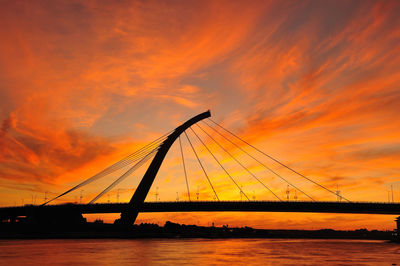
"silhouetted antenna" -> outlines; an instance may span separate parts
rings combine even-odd
[[[82,204],[83,195],[83,191],[85,190],[81,190],[80,193],[80,204]]]
[[[158,199],[158,195],[159,195],[158,191],[158,187],[156,187],[155,200],[157,203]]]
[[[110,203],[110,194],[107,194],[108,199],[108,203]]]
[[[294,199],[296,202],[298,198],[297,197],[297,191],[295,189],[294,194],[295,192]]]
[[[253,189],[253,200],[255,200],[256,199],[255,192]]]
[[[287,197],[287,201],[289,201],[290,194],[289,185],[287,185],[286,195]]]
[[[197,187],[197,191],[196,196],[198,202],[199,199],[199,186]]]
[[[393,189],[393,185],[391,185],[391,192],[392,200],[392,204],[394,201]]]
[[[47,191],[45,191],[44,196],[44,202],[47,202]]]
[[[117,203],[119,203],[119,198],[120,194],[119,196],[120,190],[119,188],[117,191]]]
[[[32,200],[31,203],[33,205],[35,205],[36,201],[36,195],[32,194],[31,195]]]

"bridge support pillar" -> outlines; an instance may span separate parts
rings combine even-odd
[[[395,221],[396,221],[397,229],[395,229],[398,235],[399,233],[400,235],[400,216],[398,217],[397,217]]]
[[[121,218],[116,220],[114,223],[124,225],[132,225],[135,221],[143,203],[148,193],[162,163],[167,153],[172,145],[179,136],[187,129],[194,124],[202,120],[211,116],[210,111],[206,111],[190,119],[178,127],[169,135],[167,137],[159,147],[159,148],[137,188],[129,203],[127,208],[121,213]]]

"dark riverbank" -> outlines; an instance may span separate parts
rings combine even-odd
[[[126,227],[116,226],[112,224],[98,223],[88,223],[77,226],[72,226],[61,228],[45,226],[34,226],[27,224],[20,224],[4,223],[0,224],[0,239],[52,239],[57,238],[61,239],[80,238],[182,238],[282,238],[305,239],[357,239],[380,240],[393,240],[393,231],[384,231],[360,229],[351,231],[334,230],[330,229],[314,230],[280,230],[258,229],[247,227],[235,228],[231,228],[227,226],[217,227],[212,226],[208,227],[192,225],[184,225],[168,222],[163,226],[159,226],[156,224],[143,224]]]

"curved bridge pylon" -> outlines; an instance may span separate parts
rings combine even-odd
[[[212,116],[209,110],[190,119],[178,127],[169,135],[167,137],[159,147],[157,152],[148,168],[135,192],[125,210],[121,214],[120,219],[116,220],[115,224],[130,225],[134,223],[138,215],[140,209],[143,204],[159,170],[164,159],[170,148],[176,140],[182,133],[193,125],[202,120]]]

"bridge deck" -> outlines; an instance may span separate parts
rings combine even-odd
[[[295,201],[290,202],[286,201],[221,201],[217,202],[213,201],[181,201],[177,202],[145,202],[139,212],[238,212],[300,212],[323,213],[342,213],[365,214],[375,214],[400,215],[400,203],[380,203],[358,202],[317,202]],[[128,203],[102,203],[98,204],[71,204],[55,205],[10,207],[0,208],[0,218],[4,219],[8,217],[23,216],[28,215],[36,210],[49,211],[77,211],[83,214],[96,213],[120,213],[128,207]]]

